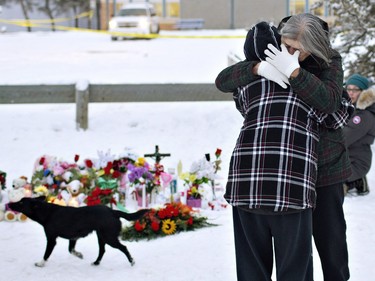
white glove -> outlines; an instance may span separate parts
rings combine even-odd
[[[300,68],[299,62],[298,59],[300,52],[299,50],[295,51],[293,55],[289,54],[288,50],[284,44],[281,44],[281,51],[279,51],[276,47],[271,44],[268,44],[268,49],[266,49],[264,53],[268,56],[265,60],[270,63],[275,67],[288,78],[290,78],[290,76],[295,69]]]
[[[261,76],[278,84],[283,88],[285,89],[287,88],[287,84],[289,84],[288,78],[267,61],[261,61],[258,67],[257,73]]]

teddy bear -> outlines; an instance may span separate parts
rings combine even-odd
[[[11,202],[16,202],[22,199],[27,194],[27,196],[31,197],[31,193],[28,193],[26,191],[31,189],[31,187],[28,183],[26,177],[21,177],[13,180],[12,188],[7,190],[8,201]],[[26,221],[27,217],[23,214],[18,212],[13,211],[7,207],[7,205],[6,204],[4,217],[6,221],[12,222],[17,220],[22,222]]]
[[[78,180],[74,180],[70,182],[65,186],[66,188],[61,193],[61,197],[63,198],[66,203],[67,206],[76,207],[83,206],[86,195],[83,193],[81,193],[81,189],[83,188],[83,184]]]

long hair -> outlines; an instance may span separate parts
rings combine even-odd
[[[289,18],[281,27],[280,32],[281,36],[292,40],[296,40],[300,43],[303,50],[310,53],[315,56],[321,59],[328,64],[332,55],[332,50],[330,42],[329,37],[328,25],[322,20],[316,16],[308,13],[304,13],[302,14],[294,15]]]

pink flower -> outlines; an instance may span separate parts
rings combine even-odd
[[[53,166],[53,173],[55,176],[60,175],[62,175],[65,171],[65,170],[62,166],[58,165],[57,164],[54,168]]]

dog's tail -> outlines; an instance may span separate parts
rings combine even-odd
[[[137,220],[144,216],[144,215],[151,210],[148,209],[142,209],[138,211],[133,213],[126,213],[121,211],[115,210],[112,211],[119,217],[121,217],[129,221],[132,221]]]

